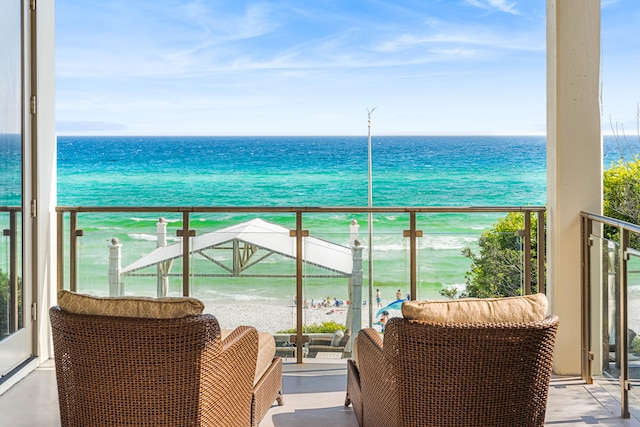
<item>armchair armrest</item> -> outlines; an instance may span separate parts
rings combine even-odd
[[[223,340],[221,348],[217,354],[213,345],[210,351],[205,351],[206,356],[202,366],[201,395],[208,396],[210,402],[215,408],[215,419],[211,425],[222,425],[227,419],[235,419],[242,425],[249,425],[251,421],[251,404],[258,349],[258,335],[255,328],[246,326],[240,326],[233,331]]]
[[[357,338],[357,360],[363,399],[363,416],[366,420],[363,424],[370,420],[377,420],[378,425],[395,426],[398,422],[398,402],[397,385],[392,364],[385,358],[384,343],[382,336],[373,328],[367,328],[360,331]]]

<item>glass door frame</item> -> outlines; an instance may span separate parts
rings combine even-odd
[[[33,294],[30,266],[31,262],[25,259],[26,250],[29,226],[28,220],[33,216],[25,213],[30,212],[31,204],[27,202],[29,190],[27,186],[30,166],[37,163],[30,160],[33,148],[33,132],[35,108],[30,103],[35,72],[32,66],[34,62],[35,27],[35,3],[28,1],[22,1],[12,10],[6,10],[16,6],[16,2],[9,1],[1,4],[4,16],[8,16],[9,31],[20,32],[16,40],[9,38],[9,43],[16,41],[19,45],[18,64],[8,64],[18,67],[19,94],[18,109],[21,146],[20,173],[20,183],[21,193],[20,206],[10,213],[11,219],[5,236],[9,238],[10,264],[8,274],[10,278],[10,297],[9,335],[0,342],[0,385],[9,381],[13,375],[33,359],[36,339],[32,313]],[[12,100],[8,98],[6,102],[11,106]],[[22,306],[18,308],[19,300]]]

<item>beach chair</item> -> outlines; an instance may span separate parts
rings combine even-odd
[[[546,316],[546,298],[539,294],[535,296],[508,298],[497,300],[468,300],[433,302],[408,302],[403,305],[403,318],[390,318],[383,336],[371,328],[361,330],[356,340],[353,359],[348,360],[346,406],[352,405],[360,426],[371,427],[435,426],[440,425],[473,427],[510,426],[543,426],[552,367],[555,337],[558,325],[558,316]],[[421,317],[417,311],[427,305],[426,310],[431,312]],[[499,311],[506,315],[492,318]]]
[[[337,331],[333,334],[329,336],[311,336],[309,343],[309,357],[313,358],[317,357],[318,353],[344,353],[346,345],[351,337],[351,329],[347,329],[343,332],[341,331]]]
[[[282,405],[282,363],[280,357],[274,357],[275,345],[264,354],[272,352],[267,366],[257,366],[260,336],[254,327],[242,326],[223,334],[215,317],[201,312],[204,305],[194,298],[97,298],[60,291],[58,298],[59,306],[52,307],[49,312],[52,328],[61,422],[62,427],[98,425],[159,426],[257,426],[275,400]]]

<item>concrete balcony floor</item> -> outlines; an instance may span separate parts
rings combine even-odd
[[[292,363],[284,363],[283,383],[285,404],[281,407],[273,406],[262,422],[261,427],[287,427],[310,426],[357,427],[356,419],[351,408],[344,408],[346,380],[346,365],[344,360],[310,360],[306,363],[299,365]],[[545,425],[562,427],[595,425],[602,426],[625,426],[640,427],[640,422],[634,419],[619,419],[619,404],[598,384],[586,385],[579,378],[567,377],[554,377],[551,382]],[[30,374],[0,397],[0,424],[13,427],[60,426],[54,365],[50,360]]]

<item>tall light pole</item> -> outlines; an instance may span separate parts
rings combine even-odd
[[[373,216],[371,211],[369,211],[368,216],[368,273],[369,295],[368,299],[369,301],[369,327],[372,327],[373,323],[373,243],[372,239],[373,233]],[[371,135],[371,115],[377,107],[372,108],[374,109],[367,109],[368,115],[368,206],[370,209],[373,205],[372,190],[372,158]]]

